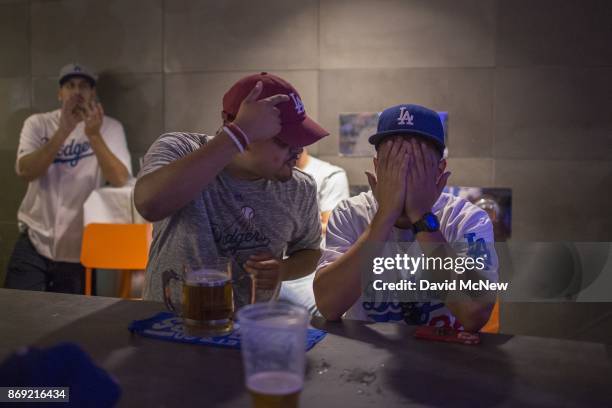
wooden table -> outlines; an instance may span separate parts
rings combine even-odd
[[[330,332],[324,340],[307,353],[308,368],[300,407],[378,407],[383,408],[417,406],[612,406],[612,347],[605,344],[511,335],[484,335],[481,346],[465,346],[417,340],[413,338],[414,328],[395,324],[370,324],[354,321],[330,324],[315,318],[312,325]],[[126,328],[132,320],[149,317],[163,309],[163,304],[106,298],[0,289],[0,308],[4,315],[0,323],[0,359],[4,358],[17,347],[32,344],[48,347],[61,341],[77,342],[99,364],[118,379],[124,392],[119,406],[166,407],[176,406],[225,407],[248,407],[250,402],[243,385],[243,373],[240,351],[234,350],[165,342],[132,335]]]

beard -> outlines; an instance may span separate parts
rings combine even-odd
[[[298,156],[297,155],[293,155],[284,162],[279,170],[276,174],[276,180],[283,182],[286,182],[292,179],[293,173],[293,169],[296,165],[297,160]]]

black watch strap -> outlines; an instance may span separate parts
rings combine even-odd
[[[440,225],[437,217],[433,213],[429,212],[422,216],[419,220],[412,225],[412,230],[415,235],[420,232],[434,232],[439,230]]]

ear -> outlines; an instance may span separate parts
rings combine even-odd
[[[222,119],[224,123],[232,122],[234,119],[233,115],[231,115],[228,113],[224,111],[221,112]]]
[[[446,159],[441,159],[438,164],[438,171],[437,175],[438,177],[442,174],[443,174],[446,169],[447,165],[447,163]]]
[[[61,87],[58,89],[57,98],[60,103],[62,102],[61,91],[62,91]]]
[[[373,163],[375,172],[377,173],[377,170],[378,160],[376,156],[374,157],[373,158]]]

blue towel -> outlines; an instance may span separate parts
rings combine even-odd
[[[128,328],[131,332],[139,334],[146,337],[170,341],[194,344],[199,344],[238,349],[240,348],[240,336],[239,323],[234,323],[234,331],[228,334],[222,336],[208,337],[200,337],[190,336],[184,333],[182,319],[169,312],[161,312],[150,318],[133,321]],[[306,350],[308,351],[325,337],[326,332],[316,329],[309,328],[307,334],[307,339]]]

